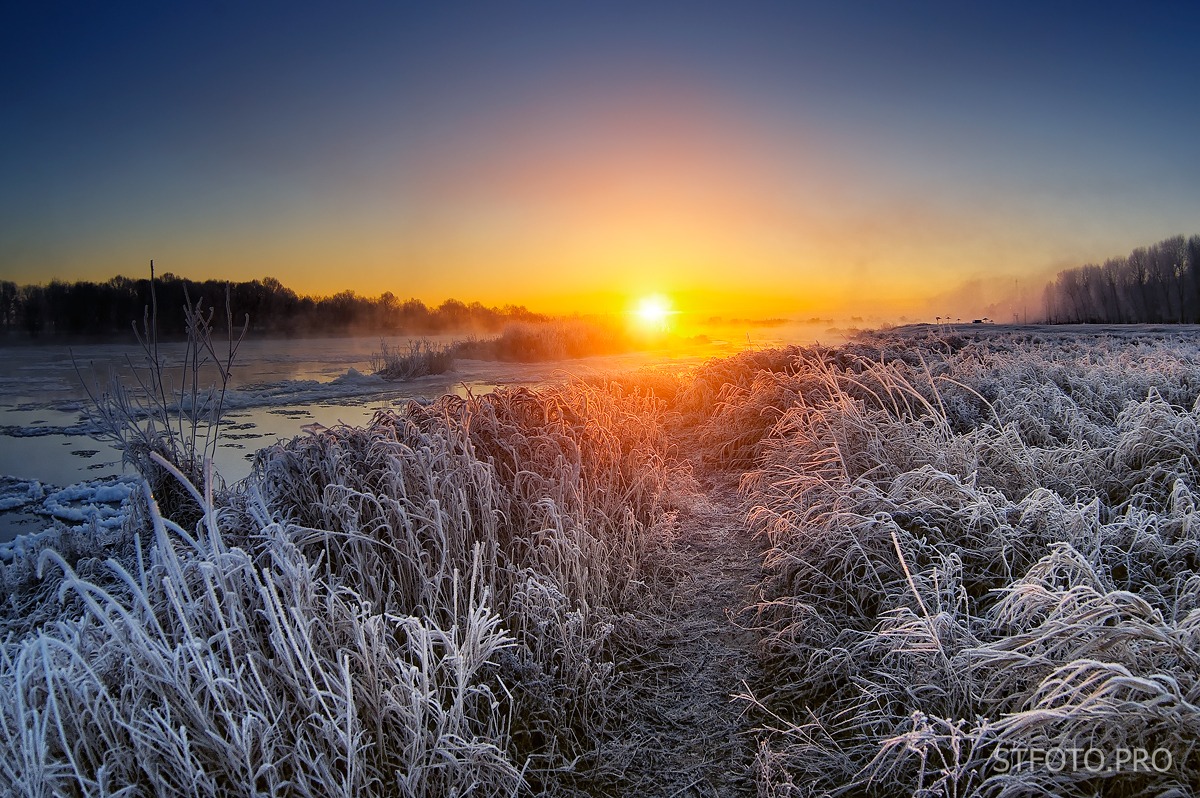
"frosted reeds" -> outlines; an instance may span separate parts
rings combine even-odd
[[[163,517],[148,486],[143,505],[109,555],[94,547],[62,555],[51,546],[26,551],[37,562],[11,563],[4,572],[11,610],[54,602],[59,609],[23,623],[12,617],[0,657],[0,730],[7,752],[0,763],[2,789],[16,795],[149,793],[313,795],[507,795],[580,789],[611,777],[602,752],[619,743],[620,723],[637,697],[671,579],[672,496],[691,486],[661,430],[659,400],[613,387],[511,391],[409,406],[362,429],[338,428],[312,434],[260,452],[254,473],[234,494],[213,495],[211,477],[200,490],[163,458],[158,459],[203,511],[190,528]]]
[[[755,506],[750,519],[770,545],[759,613],[765,674],[746,697],[763,714],[764,732],[758,761],[760,795],[1006,795],[1187,794],[1200,777],[1194,741],[1200,733],[1200,660],[1195,650],[1197,567],[1196,484],[1200,359],[1191,341],[1067,336],[905,336],[868,335],[837,351],[799,350],[788,367],[754,377],[729,414],[755,417],[779,395],[795,397],[753,446],[758,462],[742,483]],[[1077,750],[1106,754],[1108,770],[1020,764],[1020,753]],[[1124,752],[1159,752],[1159,768],[1113,765]]]

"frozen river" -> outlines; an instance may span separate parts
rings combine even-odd
[[[451,373],[392,383],[370,375],[370,358],[380,345],[379,336],[245,340],[236,360],[215,466],[228,484],[248,475],[254,453],[261,447],[299,435],[306,425],[364,424],[379,410],[391,408],[415,398],[431,399],[446,393],[485,392],[499,385],[535,385],[578,375],[612,373],[648,366],[688,368],[707,358],[730,353],[746,346],[744,331],[685,348],[534,364],[459,360]],[[86,416],[89,402],[84,382],[103,390],[114,370],[130,382],[130,363],[140,367],[145,359],[136,344],[46,344],[5,344],[0,351],[0,541],[44,525],[49,502],[58,488],[86,481],[101,487],[124,484],[120,451],[94,437]],[[775,345],[787,340],[814,340],[812,328],[756,330],[753,345]],[[164,345],[167,360],[178,364],[183,344]],[[388,338],[389,345],[406,346],[407,339]],[[116,487],[107,494],[118,495],[125,489]]]
[[[336,338],[247,340],[235,360],[224,433],[218,449],[217,467],[229,482],[247,475],[252,453],[263,445],[298,434],[304,424],[362,423],[377,410],[408,398],[436,396],[464,382],[475,391],[477,379],[462,368],[453,373],[402,383],[390,383],[368,376],[370,354],[379,348],[379,338]],[[145,361],[137,345],[66,345],[5,346],[0,376],[0,474],[58,484],[120,473],[120,453],[106,443],[92,439],[86,417],[90,402],[83,383],[104,390],[114,369],[130,384],[130,363],[139,366]],[[162,346],[169,362],[177,363],[182,353],[181,343]]]

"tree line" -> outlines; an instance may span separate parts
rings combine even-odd
[[[1135,248],[1128,256],[1108,259],[1102,264],[1089,264],[1062,271],[1045,289],[1045,319],[1052,323],[1200,323],[1200,235],[1176,235],[1147,247]]]
[[[215,280],[193,281],[167,273],[154,279],[160,334],[169,336],[185,334],[183,306],[199,301],[221,314],[225,311],[227,290],[237,327],[248,313],[253,332],[271,334],[338,334],[353,333],[432,334],[465,330],[498,331],[513,321],[548,321],[546,316],[531,312],[522,306],[486,307],[478,302],[466,303],[452,298],[433,308],[416,299],[399,300],[391,291],[374,298],[360,296],[349,290],[323,297],[301,296],[274,278],[231,283]],[[105,282],[67,282],[56,280],[44,285],[18,285],[10,281],[0,281],[0,328],[6,336],[102,336],[128,333],[132,323],[140,324],[151,301],[151,280],[117,276]]]

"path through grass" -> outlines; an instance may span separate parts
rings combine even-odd
[[[762,547],[746,529],[744,508],[737,492],[736,475],[726,472],[704,473],[697,457],[693,462],[702,490],[679,513],[677,551],[682,578],[676,589],[660,643],[662,661],[657,673],[656,698],[629,721],[629,735],[637,754],[630,758],[626,781],[633,794],[682,798],[754,796],[755,719],[747,712],[750,704],[737,698],[756,677],[758,636],[751,626],[747,608],[753,607],[762,572]]]
[[[754,605],[757,586],[761,579],[761,555],[759,547],[743,527],[744,515],[734,485],[724,476],[708,487],[693,510],[679,520],[683,537],[680,550],[689,578],[678,598],[679,623],[670,657],[681,678],[670,707],[682,733],[681,744],[666,761],[686,777],[687,786],[679,796],[754,795],[754,785],[751,770],[754,752],[753,721],[747,712],[748,704],[736,699],[756,677],[758,634],[752,630],[746,608]]]

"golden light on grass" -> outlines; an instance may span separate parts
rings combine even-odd
[[[638,301],[634,314],[640,327],[649,331],[661,332],[667,329],[670,318],[675,312],[670,301],[667,297],[657,294],[644,297]]]

